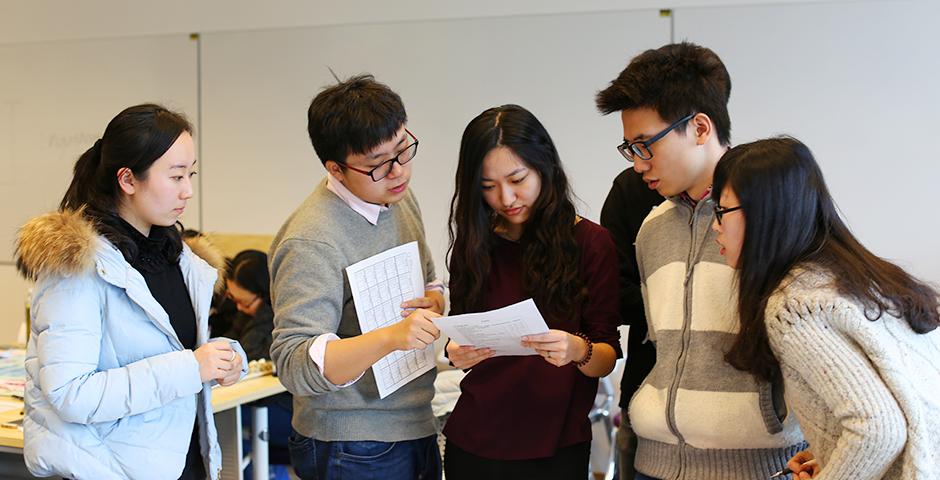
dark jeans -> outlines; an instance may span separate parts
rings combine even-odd
[[[643,474],[639,472],[637,472],[635,478],[634,476],[634,480],[659,480],[649,476]]]
[[[336,441],[330,442],[315,440],[292,431],[289,441],[289,446],[291,461],[296,474],[304,480],[338,480],[342,479],[381,480],[441,480],[441,460],[435,435],[415,440],[392,442],[364,441]]]
[[[445,471],[448,480],[513,480],[524,479],[557,480],[586,479],[589,473],[590,441],[558,449],[552,457],[527,460],[498,460],[479,457],[463,450],[448,440],[445,447]]]

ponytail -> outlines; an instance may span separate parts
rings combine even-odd
[[[102,162],[102,139],[99,138],[92,147],[80,156],[74,167],[73,178],[59,206],[59,210],[77,210],[87,205],[95,203],[90,198],[98,188],[106,186],[97,181],[97,172]]]

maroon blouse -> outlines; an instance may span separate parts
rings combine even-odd
[[[461,383],[461,395],[444,429],[447,438],[465,451],[484,458],[507,460],[543,458],[553,456],[558,449],[591,440],[592,434],[588,416],[597,392],[598,379],[585,376],[573,363],[558,368],[537,355],[495,357],[483,361],[470,370]],[[588,220],[581,220],[575,227],[576,238],[581,250],[580,273],[588,292],[588,299],[581,308],[576,320],[565,321],[544,316],[549,328],[584,333],[595,343],[608,343],[620,354],[617,328],[620,324],[618,259],[612,237],[606,229]],[[521,265],[523,248],[517,243],[500,238],[493,249],[490,277],[485,289],[485,303],[483,311],[504,307],[529,298],[523,290]]]

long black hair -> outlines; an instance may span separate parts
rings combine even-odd
[[[236,283],[240,287],[260,297],[264,303],[271,305],[270,290],[270,276],[267,264],[267,255],[263,252],[256,250],[245,250],[240,252],[231,260],[227,264],[225,278]]]
[[[483,160],[496,147],[507,147],[540,175],[541,188],[519,242],[523,245],[523,287],[547,314],[564,319],[571,318],[586,298],[583,283],[579,275],[579,251],[575,236],[576,211],[572,201],[568,181],[555,146],[545,128],[531,112],[517,105],[504,105],[486,110],[471,121],[463,133],[455,182],[455,192],[450,205],[449,235],[450,243],[448,248],[452,313],[463,313],[482,308],[484,284],[491,268],[491,255],[494,242],[494,219],[496,214],[483,198],[481,184]]]
[[[712,197],[717,202],[724,188],[730,187],[737,196],[745,216],[745,235],[737,267],[739,294],[738,305],[741,328],[725,359],[735,367],[769,380],[779,377],[779,366],[770,349],[764,321],[764,313],[768,299],[794,267],[801,265],[830,272],[835,289],[863,305],[868,320],[875,320],[885,313],[904,318],[915,332],[924,333],[934,330],[940,323],[937,292],[896,265],[873,254],[855,238],[840,217],[817,162],[808,147],[794,138],[781,137],[762,140],[732,148],[719,161],[714,175]]]
[[[84,216],[94,223],[97,230],[116,246],[128,260],[136,257],[137,246],[124,232],[118,212],[122,193],[118,185],[118,170],[127,167],[139,180],[147,179],[148,170],[154,162],[165,154],[183,132],[192,133],[192,125],[182,114],[171,111],[160,105],[152,104],[143,104],[130,107],[122,111],[109,122],[102,137],[78,159],[74,167],[73,179],[60,203],[60,210],[82,210]],[[182,249],[182,240],[178,226],[163,227],[154,225],[153,229],[164,229],[169,238],[167,255],[174,261]]]

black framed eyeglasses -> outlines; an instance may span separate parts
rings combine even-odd
[[[251,307],[251,306],[261,295],[256,294],[249,300],[247,301],[237,298],[233,295],[232,295],[231,291],[226,291],[224,296],[232,301],[237,305],[247,309]]]
[[[741,210],[743,206],[727,207],[722,207],[717,204],[713,206],[715,215],[718,225],[722,225],[722,217],[727,214],[736,211]]]
[[[373,182],[378,182],[387,176],[392,170],[395,164],[404,165],[411,161],[416,155],[417,149],[419,142],[417,138],[409,130],[405,129],[406,133],[410,136],[413,142],[404,149],[398,153],[392,158],[383,162],[370,170],[359,169],[348,165],[343,166],[356,172],[370,176]]]
[[[617,149],[625,159],[630,162],[634,162],[636,158],[644,160],[650,160],[653,156],[650,146],[676,128],[693,118],[697,113],[692,113],[675,122],[649,139],[635,142],[630,142],[625,140],[622,144],[617,146]]]

